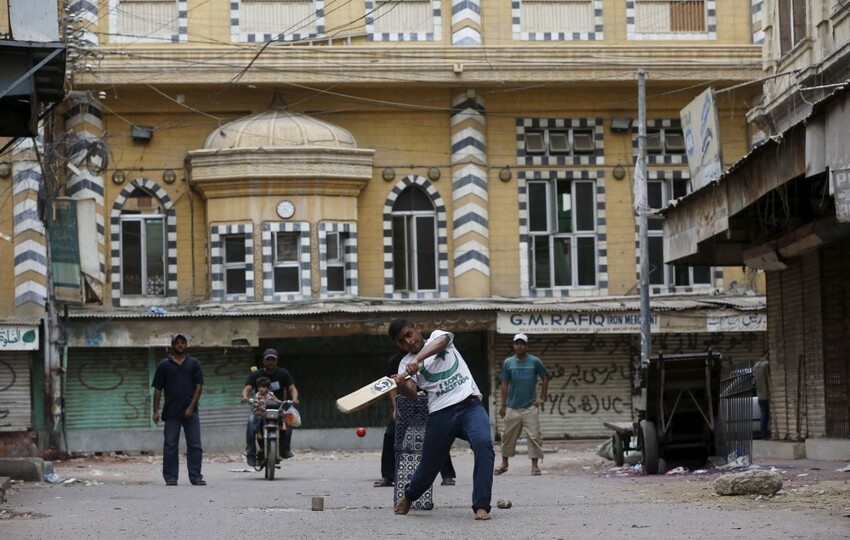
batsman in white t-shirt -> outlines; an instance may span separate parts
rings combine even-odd
[[[453,343],[453,334],[435,329],[426,342],[417,324],[398,318],[391,323],[388,332],[398,347],[408,353],[399,363],[399,373],[393,377],[401,394],[410,399],[415,399],[418,387],[427,392],[429,414],[427,418],[421,460],[394,509],[396,514],[407,514],[413,502],[422,496],[435,479],[443,465],[455,440],[459,438],[468,441],[474,455],[472,507],[476,520],[489,519],[495,455],[490,433],[489,418],[482,402],[482,395],[465,361]]]

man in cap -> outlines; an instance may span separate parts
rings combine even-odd
[[[504,420],[504,432],[502,436],[501,447],[502,463],[495,469],[494,474],[499,475],[507,471],[510,458],[516,455],[516,443],[523,429],[527,430],[528,454],[531,460],[531,475],[541,475],[538,462],[543,456],[539,419],[539,407],[544,405],[548,389],[549,375],[539,358],[527,353],[528,336],[521,332],[513,337],[513,349],[515,354],[504,361],[500,373],[500,405],[499,414]],[[538,376],[542,380],[541,397],[537,397],[536,392]]]
[[[200,422],[198,410],[198,403],[202,392],[203,374],[200,362],[195,358],[186,354],[187,342],[185,335],[179,333],[173,335],[171,341],[172,353],[157,365],[152,384],[155,389],[153,403],[153,421],[157,425],[161,417],[164,422],[163,475],[167,486],[177,486],[179,473],[179,456],[178,451],[180,431],[182,427],[186,444],[188,476],[192,485],[207,485],[201,473],[202,457]],[[164,406],[160,417],[160,402],[163,391],[165,395]]]
[[[299,394],[291,375],[287,370],[278,367],[278,353],[275,349],[271,348],[265,351],[263,355],[263,369],[252,372],[243,387],[241,399],[242,403],[247,403],[249,399],[257,390],[257,380],[262,377],[267,377],[270,381],[270,389],[279,399],[284,400],[291,399],[294,405],[299,405]],[[256,416],[251,412],[246,430],[246,458],[249,466],[254,466],[256,462],[256,443],[254,434],[258,426]],[[292,429],[287,429],[282,433],[280,452],[282,458],[286,459],[294,457],[291,447]]]

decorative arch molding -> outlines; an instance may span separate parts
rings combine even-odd
[[[110,246],[112,293],[112,306],[140,305],[175,304],[177,299],[177,222],[174,204],[167,192],[156,183],[146,178],[140,178],[133,181],[121,191],[113,203],[110,218]],[[122,211],[127,200],[136,188],[145,189],[157,198],[162,204],[165,211],[166,245],[166,287],[164,297],[145,296],[138,299],[122,297],[121,267],[120,220]]]
[[[407,299],[407,298],[420,299],[449,298],[449,279],[447,235],[447,216],[445,203],[436,187],[426,178],[416,175],[408,175],[398,181],[393,187],[388,195],[384,205],[383,216],[383,224],[384,294],[386,298]],[[392,210],[395,203],[402,191],[412,185],[418,186],[424,190],[431,199],[435,207],[437,219],[438,278],[436,291],[395,291],[393,277],[392,215]]]

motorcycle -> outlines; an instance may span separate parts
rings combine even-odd
[[[270,399],[266,402],[264,407],[259,406],[257,400],[252,398],[247,401],[254,411],[259,409],[262,416],[262,423],[255,432],[257,453],[254,468],[258,471],[265,469],[265,477],[268,481],[274,479],[276,469],[280,467],[281,458],[279,445],[281,432],[286,430],[288,425],[295,425],[294,413],[297,414],[291,400],[279,401]]]

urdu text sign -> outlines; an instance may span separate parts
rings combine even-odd
[[[0,326],[0,351],[5,350],[37,350],[39,347],[39,330],[37,326]]]

